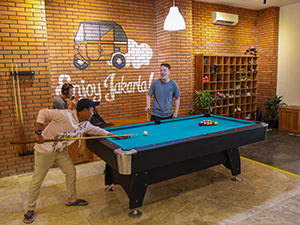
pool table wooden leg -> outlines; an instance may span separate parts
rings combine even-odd
[[[131,209],[135,209],[141,206],[143,202],[144,198],[148,185],[148,173],[147,171],[139,172],[129,175],[122,175],[120,174],[115,170],[107,164],[106,163],[105,174],[105,185],[109,185],[116,184],[120,184],[127,194],[129,198],[129,208]]]
[[[240,161],[240,157],[239,150],[236,148],[232,149],[230,149],[226,151],[228,159],[228,162],[224,164],[225,166],[226,167],[231,170],[233,176],[237,176],[241,172]]]
[[[130,209],[134,209],[138,207],[142,206],[142,205],[146,191],[148,186],[147,177],[148,172],[141,172],[133,174],[130,182],[130,186],[128,194],[129,198],[129,207]]]
[[[105,172],[104,170],[105,176],[105,185],[110,185],[114,184],[113,181],[113,172],[111,167],[107,164],[106,163]]]

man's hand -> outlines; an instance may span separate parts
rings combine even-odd
[[[120,139],[125,139],[131,136],[127,134],[120,135],[116,135],[112,133],[108,133],[108,136],[118,136],[115,138]]]
[[[76,98],[73,96],[70,98],[70,101],[68,107],[69,110],[75,110],[76,108],[77,102],[78,102]]]
[[[121,135],[117,138],[120,139],[125,139],[130,137],[130,135],[126,134],[122,134],[124,135]]]
[[[42,144],[46,141],[45,140],[42,135],[36,135],[36,142],[40,144]]]

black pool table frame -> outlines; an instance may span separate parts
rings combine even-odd
[[[237,176],[241,172],[239,148],[237,147],[259,141],[265,140],[266,134],[267,124],[257,122],[255,125],[208,134],[164,143],[141,147],[128,151],[124,151],[117,145],[106,139],[93,139],[87,140],[87,147],[98,156],[106,162],[105,177],[105,185],[118,184],[122,186],[129,198],[129,208],[132,209],[142,206],[145,193],[148,185],[179,176],[210,167],[221,164],[230,169],[233,176]]]

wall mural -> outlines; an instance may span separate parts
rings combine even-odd
[[[102,61],[110,61],[115,67],[119,69],[123,68],[126,64],[126,60],[124,54],[127,53],[128,39],[124,31],[121,26],[114,22],[110,21],[100,21],[98,22],[81,22],[77,31],[76,35],[74,39],[74,48],[77,52],[74,56],[73,62],[76,68],[83,70],[89,66],[91,62]]]
[[[142,92],[146,92],[150,87],[154,74],[155,73],[151,72],[148,80],[141,81],[141,74],[136,81],[132,82],[126,82],[123,74],[120,82],[114,82],[115,73],[109,74],[104,81],[102,85],[106,88],[109,88],[109,92],[104,94],[104,99],[109,102],[115,100],[116,94],[129,93]],[[82,98],[89,98],[94,95],[93,101],[102,101],[101,82],[89,84],[85,84],[85,80],[81,79],[81,84],[75,84],[72,81],[70,76],[66,74],[59,75],[58,81],[59,85],[57,86],[55,91],[56,95],[60,95],[62,86],[66,81],[74,85],[74,94]]]
[[[119,69],[132,65],[133,68],[138,69],[143,65],[149,65],[153,54],[151,47],[145,43],[139,44],[135,41],[127,38],[127,36],[122,27],[113,21],[100,21],[96,22],[81,22],[74,39],[74,49],[76,52],[73,58],[73,63],[76,68],[82,70],[86,69],[91,63],[100,63],[105,60],[108,65],[113,66]],[[116,94],[140,92],[146,92],[150,87],[154,74],[152,71],[147,80],[142,81],[142,75],[139,75],[137,81],[131,82],[127,82],[123,74],[120,82],[114,82],[115,73],[109,74],[104,80],[102,85],[101,82],[89,84],[85,84],[85,80],[81,80],[81,84],[74,84],[74,93],[81,98],[84,98],[93,96],[94,101],[102,101],[101,85],[102,86],[109,89],[109,92],[103,94],[105,100],[109,102],[115,100]],[[58,85],[55,91],[56,95],[60,95],[62,85],[66,82],[72,83],[71,77],[67,74],[61,74],[58,79]]]

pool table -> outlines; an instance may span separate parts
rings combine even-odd
[[[117,184],[121,185],[129,197],[129,208],[134,209],[142,205],[145,193],[148,185],[220,164],[231,170],[232,175],[236,176],[241,173],[240,164],[240,157],[238,147],[244,145],[264,140],[266,136],[267,124],[262,123],[214,115],[198,115],[159,121],[161,123],[149,122],[117,127],[106,129],[115,134],[138,134],[127,139],[106,138],[104,139],[91,139],[87,140],[87,147],[98,156],[106,162],[105,177],[105,185]],[[217,121],[219,125],[199,126],[199,122],[205,119],[208,120]],[[144,131],[148,132],[147,136],[142,135]]]

